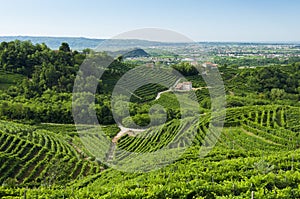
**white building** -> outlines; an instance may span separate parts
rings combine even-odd
[[[175,90],[189,91],[192,90],[192,82],[181,82],[183,83],[178,83],[175,88]]]
[[[216,64],[214,64],[210,62],[207,62],[202,65],[204,68],[213,69],[218,67],[218,65]]]

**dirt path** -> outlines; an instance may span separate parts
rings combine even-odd
[[[127,134],[131,136],[135,136],[133,135],[138,132],[142,132],[146,130],[147,129],[139,129],[131,128],[127,128],[123,126],[119,123],[118,126],[120,129],[120,130],[115,137],[113,137],[112,141],[107,157],[107,161],[111,161],[113,159],[117,143],[119,139],[123,136]],[[173,86],[169,88],[170,89],[158,93],[155,99],[156,100],[158,100],[161,96],[161,94],[166,93],[172,91],[173,87],[174,89],[177,84],[178,84],[181,79],[177,79]],[[198,88],[193,88],[193,90],[196,90],[208,88],[210,87],[200,87]]]
[[[206,86],[208,87],[202,87],[192,88],[192,90],[196,91],[197,90],[208,89],[213,87]]]
[[[158,100],[161,96],[161,94],[166,93],[172,91],[172,87],[173,88],[178,84],[181,79],[179,79],[181,78],[177,79],[173,86],[167,90],[163,91],[158,93],[155,99],[156,100]]]
[[[118,133],[112,140],[113,143],[117,143],[118,140],[123,136],[127,134],[132,136],[134,133],[135,132],[142,132],[146,130],[147,129],[141,129],[127,128],[123,126],[120,124],[118,124],[118,126],[120,129],[120,131]]]
[[[120,130],[116,136],[112,139],[112,142],[107,156],[107,160],[106,161],[108,162],[113,160],[114,155],[116,148],[117,143],[119,139],[123,136],[127,134],[131,136],[135,135],[133,134],[137,132],[142,132],[146,130],[147,129],[143,129],[127,128],[125,127],[120,124],[118,124],[118,126],[120,129]]]

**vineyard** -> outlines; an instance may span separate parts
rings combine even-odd
[[[83,159],[81,154],[72,146],[71,139],[55,133],[30,126],[8,122],[0,121],[0,144],[1,164],[0,171],[1,175],[0,179],[0,183],[4,184],[11,179],[15,179],[17,184],[23,184],[29,186],[35,186],[41,184],[50,185],[69,181],[74,179],[79,178],[99,172],[101,168],[99,165],[93,162]]]
[[[85,49],[81,52],[71,50],[67,43],[62,43],[58,50],[52,50],[44,44],[34,44],[30,42],[13,41],[0,44],[0,198],[8,199],[23,198],[140,198],[252,198],[281,199],[300,198],[300,72],[299,56],[291,59],[284,57],[284,64],[279,66],[279,59],[273,60],[277,65],[268,64],[264,67],[250,67],[253,62],[242,58],[236,60],[216,59],[219,65],[212,63],[200,64],[205,60],[196,49],[184,47],[175,59],[150,57],[131,61],[121,56],[114,59],[107,53]],[[233,53],[227,50],[228,45],[212,47],[209,60],[213,62],[215,54],[223,53],[245,57],[249,52],[236,44]],[[288,47],[288,43],[278,49],[275,44],[267,47],[272,56],[282,56],[286,52],[290,55],[298,51],[296,45],[288,51],[280,52]],[[83,70],[79,69],[85,59],[92,65]],[[175,89],[178,84],[188,81],[192,83],[182,84],[189,86]],[[255,56],[264,52],[263,48],[256,48]],[[103,64],[106,60],[111,64],[103,70]],[[193,55],[197,57],[193,62],[186,58]],[[218,81],[224,82],[224,86],[218,85]],[[96,58],[95,62],[87,58]],[[98,78],[100,68],[102,76]]]
[[[87,194],[87,190],[94,197],[101,197],[142,198],[146,197],[157,198],[188,198],[192,196],[202,198],[229,197],[250,198],[253,193],[257,199],[267,197],[272,198],[300,198],[300,190],[298,186],[300,179],[299,167],[300,163],[299,143],[300,139],[298,125],[300,111],[299,107],[281,106],[250,106],[248,107],[228,109],[225,127],[214,149],[204,158],[199,158],[199,151],[203,146],[211,144],[209,139],[204,141],[204,136],[210,133],[208,126],[209,118],[205,115],[197,123],[189,128],[196,128],[197,135],[193,136],[187,136],[178,143],[177,133],[183,127],[180,122],[175,120],[156,130],[151,130],[143,135],[122,137],[117,146],[120,149],[139,153],[152,152],[168,146],[171,142],[179,148],[193,142],[193,146],[187,149],[180,159],[174,163],[160,170],[142,174],[129,174],[112,170],[105,172],[95,180],[90,181],[89,186],[79,190],[79,194]],[[122,153],[116,153],[116,159],[122,157]],[[81,186],[79,181],[76,186]]]
[[[276,106],[264,106],[254,107],[250,107],[236,108],[227,110],[227,114],[225,127],[218,141],[218,146],[231,149],[234,147],[245,151],[257,151],[255,150],[268,151],[289,150],[298,148],[300,143],[299,126],[296,121],[299,121],[299,108]],[[184,124],[180,126],[180,121],[174,120],[168,123],[159,129],[151,130],[137,136],[125,136],[120,139],[117,147],[123,150],[141,153],[155,151],[164,147],[171,143],[177,147],[184,147],[188,143],[194,143],[194,145],[210,145],[210,143],[204,143],[204,139],[205,135],[209,134],[213,135],[213,132],[210,132],[208,128],[208,120],[207,116],[203,116],[197,124],[191,126],[190,128],[197,128],[190,132],[197,132],[197,135],[188,135],[186,132],[184,140],[176,137],[176,134],[180,134],[180,128],[184,130],[184,126],[188,125],[188,122],[181,122]],[[180,143],[176,141],[180,139]],[[210,142],[208,139],[206,142]]]
[[[249,198],[253,192],[258,199],[267,196],[273,198],[288,198],[292,195],[296,198],[300,197],[300,190],[298,186],[300,180],[299,123],[300,111],[298,107],[282,106],[251,106],[239,108],[232,108],[227,110],[225,127],[216,145],[205,158],[199,158],[199,150],[203,147],[210,145],[210,139],[204,139],[205,135],[211,133],[208,137],[212,140],[213,134],[208,127],[209,116],[204,116],[190,126],[194,131],[186,129],[187,121],[180,124],[180,120],[173,120],[160,127],[150,129],[146,132],[133,136],[125,135],[117,143],[118,150],[113,157],[120,160],[125,154],[121,152],[127,151],[141,153],[156,151],[165,147],[174,148],[183,148],[187,145],[191,145],[176,162],[159,170],[146,173],[128,173],[106,168],[102,173],[95,163],[79,159],[76,150],[57,135],[45,130],[36,130],[32,127],[5,122],[1,122],[1,154],[4,161],[0,171],[4,173],[1,178],[2,182],[9,177],[14,177],[23,183],[42,181],[51,168],[51,164],[45,164],[45,160],[52,162],[58,161],[68,167],[66,175],[72,179],[77,179],[69,184],[66,188],[55,191],[43,188],[38,189],[46,196],[50,195],[60,197],[70,197],[74,194],[79,197],[142,198],[146,197],[157,198],[184,198],[192,196],[211,198],[220,197],[228,197]],[[105,141],[95,132],[91,131],[82,135],[82,138],[95,148],[94,154],[102,150],[100,146],[104,149]],[[34,196],[41,194],[34,190],[28,190],[27,194]],[[26,189],[18,188],[15,196],[23,194]],[[187,133],[180,137],[182,129],[185,132],[198,132],[194,135]],[[1,190],[9,195],[9,189]],[[89,175],[81,180],[78,176]]]
[[[120,94],[125,91],[125,95],[130,93],[131,97],[130,102],[136,102],[141,103],[149,101],[155,99],[157,93],[167,89],[173,86],[176,81],[179,77],[171,72],[174,72],[167,68],[154,69],[147,67],[142,67],[135,69],[131,70],[131,72],[122,77],[121,81],[117,85],[116,87]]]

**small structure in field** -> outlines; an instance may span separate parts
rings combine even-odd
[[[188,91],[192,90],[192,82],[181,82],[183,83],[179,83],[175,86],[175,90],[180,91]]]
[[[216,69],[218,66],[218,64],[214,64],[210,62],[206,62],[202,65],[204,68],[211,69]]]

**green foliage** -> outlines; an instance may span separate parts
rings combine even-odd
[[[92,176],[86,179],[80,180],[65,188],[61,187],[30,189],[26,191],[28,197],[34,197],[38,196],[43,197],[51,196],[60,197],[101,198],[190,198],[251,198],[251,192],[254,192],[254,197],[261,198],[298,198],[300,192],[298,185],[300,181],[300,175],[299,171],[288,171],[286,166],[279,164],[286,161],[286,165],[292,163],[290,158],[293,153],[289,153],[281,153],[277,155],[273,155],[263,160],[259,157],[238,158],[229,160],[223,159],[219,161],[192,159],[179,161],[160,170],[142,174],[125,173],[110,169],[104,172],[100,175]],[[266,174],[257,174],[257,171],[252,166],[257,162],[270,162],[274,165],[276,165],[272,171]],[[19,188],[14,190],[2,187],[0,193],[5,196],[12,195],[21,197],[24,194],[25,188]],[[294,156],[295,164],[299,159],[299,155]],[[226,151],[230,153],[233,151]]]
[[[6,90],[11,86],[17,85],[18,83],[22,82],[22,80],[26,77],[22,76],[24,75],[16,74],[2,70],[0,68],[0,90]]]
[[[0,183],[8,187],[25,186],[39,186],[42,184],[46,186],[57,184],[63,184],[75,179],[86,175],[95,173],[97,169],[101,169],[97,164],[83,159],[79,159],[79,150],[72,143],[72,138],[66,135],[62,137],[62,133],[53,133],[49,131],[39,129],[35,129],[35,127],[9,122],[0,121],[0,155],[1,165],[0,169],[1,173],[0,179]]]
[[[63,42],[59,48],[59,51],[70,52],[71,52],[71,50],[68,43]]]
[[[291,64],[300,61],[299,57],[292,57],[289,59],[269,58],[267,58],[259,56],[254,56],[250,57],[244,56],[246,57],[235,58],[237,57],[215,57],[214,62],[223,66],[225,66],[229,68],[235,68],[240,66],[245,67],[250,67],[265,66],[269,66],[283,64]]]
[[[29,198],[190,198],[250,198],[253,191],[255,198],[300,198],[300,163],[300,128],[299,124],[300,118],[299,100],[300,92],[299,77],[300,65],[297,58],[288,60],[266,59],[218,59],[227,94],[227,104],[225,127],[219,138],[208,123],[213,119],[209,111],[211,107],[210,94],[203,79],[195,68],[188,63],[175,64],[171,66],[187,77],[187,81],[192,81],[194,88],[205,87],[195,91],[196,98],[194,102],[186,100],[194,96],[192,92],[178,93],[166,92],[156,101],[157,93],[169,89],[157,83],[143,85],[132,93],[129,105],[130,117],[125,118],[124,105],[121,95],[115,104],[117,117],[122,120],[123,125],[132,127],[133,123],[143,126],[149,125],[150,120],[158,124],[142,133],[123,136],[116,144],[117,151],[111,161],[124,158],[128,151],[140,154],[167,149],[166,154],[170,157],[184,148],[186,150],[181,157],[164,168],[146,173],[126,173],[106,168],[96,157],[98,151],[107,156],[105,148],[111,144],[103,142],[103,137],[113,139],[120,130],[114,121],[111,109],[111,94],[116,84],[125,73],[134,68],[136,64],[122,61],[122,56],[114,60],[105,53],[98,53],[88,49],[82,52],[72,51],[67,43],[62,43],[58,50],[51,50],[44,44],[34,45],[30,42],[13,41],[0,43],[0,87],[6,90],[0,92],[0,118],[26,123],[41,123],[37,125],[26,125],[0,120],[0,184],[0,198],[22,198],[25,194]],[[99,81],[97,74],[104,67],[96,64],[88,71],[80,70],[79,74],[88,74],[86,79],[81,79],[80,86],[91,89],[93,82],[98,84],[96,97],[88,89],[86,93],[75,93],[77,109],[73,110],[82,118],[87,110],[90,117],[96,111],[98,122],[106,125],[95,129],[89,120],[74,128],[72,116],[72,93],[74,80],[80,65],[87,56],[94,58],[98,56],[111,63]],[[152,70],[129,77],[143,82],[143,78],[163,79],[176,83],[169,67],[153,67]],[[194,115],[193,109],[200,109],[202,114],[197,121],[181,120],[181,112],[179,100],[192,109],[183,111],[187,115]],[[217,139],[215,146],[205,158],[199,158],[199,151],[210,148]],[[288,65],[239,69],[239,66],[259,66],[276,63]],[[154,166],[161,163],[159,159],[154,158],[149,160]],[[164,109],[150,110],[153,105],[162,105]],[[85,145],[90,145],[93,150],[89,151]],[[103,135],[99,136],[98,131],[104,131]],[[137,165],[127,165],[132,168]]]
[[[172,66],[175,70],[179,71],[182,75],[186,76],[190,76],[197,75],[199,73],[198,70],[189,63],[185,62],[181,62],[181,63],[173,65]]]
[[[266,161],[262,160],[258,161],[260,162],[254,163],[254,169],[255,169],[262,174],[266,174],[272,171],[273,169],[274,171],[274,165],[269,165]]]
[[[236,69],[220,68],[220,70],[223,74],[223,77],[226,88],[226,90],[240,95],[242,94],[255,93],[259,92],[264,94],[266,98],[277,99],[287,99],[291,98],[291,94],[296,95],[295,101],[298,100],[299,94],[298,90],[299,84],[299,76],[300,78],[299,68],[298,64],[293,64],[285,66],[277,66],[261,67],[246,69]]]

